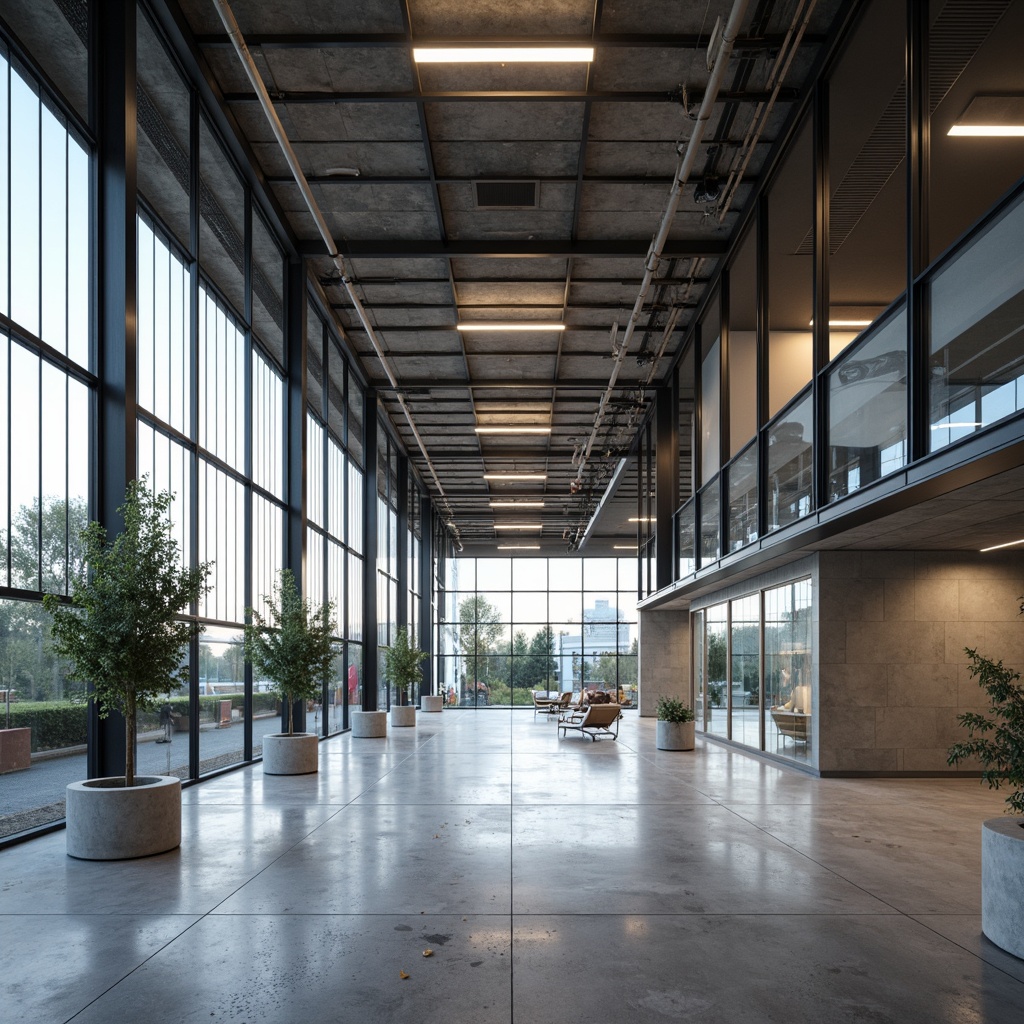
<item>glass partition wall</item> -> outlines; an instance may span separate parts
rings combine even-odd
[[[697,728],[713,736],[801,762],[814,763],[814,690],[812,674],[812,588],[810,579],[803,579],[697,609],[692,612],[694,703]]]
[[[771,543],[771,533],[801,531],[829,504],[871,502],[882,480],[1024,412],[1024,351],[1020,343],[1022,276],[1018,241],[1024,228],[1024,141],[1012,124],[1020,101],[1007,87],[1018,67],[1011,40],[1024,30],[1024,9],[1000,2],[973,13],[967,33],[957,4],[936,0],[918,6],[919,21],[909,20],[907,5],[870,0],[861,6],[846,38],[795,120],[733,247],[686,341],[676,372],[691,374],[695,349],[699,443],[679,478],[696,477],[697,499],[683,492],[675,523],[677,579],[682,580],[743,555],[744,548]],[[918,77],[907,81],[908,26],[921,37],[925,59],[909,65]],[[908,282],[917,289],[908,307]],[[689,412],[681,390],[680,414]],[[908,110],[928,113],[908,120]]]

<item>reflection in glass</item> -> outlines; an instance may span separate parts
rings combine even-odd
[[[907,351],[905,309],[892,318],[865,342],[848,351],[829,372],[829,499],[837,499],[902,467],[906,459],[907,419]]]
[[[200,117],[200,187],[199,200],[200,222],[200,263],[237,312],[244,310],[244,193],[240,180],[205,119]]]
[[[757,515],[757,446],[754,442],[727,468],[727,476],[729,501],[727,550],[734,551],[757,539],[758,534]]]
[[[199,739],[200,773],[205,774],[244,760],[244,693],[245,663],[241,643],[241,631],[209,626],[199,637]],[[267,692],[269,680],[254,680],[254,746],[260,746],[264,733],[279,731],[278,701]],[[182,709],[185,721],[179,720],[176,728],[187,732],[188,705],[186,700]],[[182,746],[187,765],[187,742],[182,742]]]
[[[731,602],[730,674],[732,703],[731,714],[731,739],[758,749],[760,745],[760,597],[756,594]]]
[[[696,503],[692,498],[680,509],[677,515],[678,543],[679,562],[678,567],[678,578],[683,579],[696,571],[697,563],[695,546],[696,538],[696,525],[695,521]]]
[[[706,679],[705,688],[707,696],[706,719],[706,732],[728,737],[729,721],[729,691],[727,658],[728,636],[728,602],[705,609],[706,633],[705,640],[706,662]]]
[[[811,581],[806,579],[764,591],[765,709],[765,745],[767,750],[801,760],[810,760],[812,735],[812,660]]]
[[[700,492],[701,525],[700,542],[700,563],[702,567],[721,558],[721,539],[720,516],[719,479],[717,477]]]
[[[811,511],[813,466],[812,461],[812,403],[810,393],[780,416],[768,429],[767,479],[766,494],[768,530],[773,530],[792,523]]]
[[[1024,199],[1020,200],[934,276],[926,288],[929,315],[930,445],[933,451],[1024,409],[1024,347],[1021,343],[1021,325],[1024,321],[1024,279],[1020,259],[1020,240],[1024,235]]]
[[[692,617],[693,639],[693,661],[695,726],[698,731],[707,731],[710,709],[706,694],[705,625],[703,610],[696,610]]]

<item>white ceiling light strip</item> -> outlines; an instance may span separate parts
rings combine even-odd
[[[288,164],[292,174],[331,258],[341,275],[341,281],[390,383],[448,514],[447,526],[458,542],[458,531],[451,519],[451,509],[440,480],[404,397],[399,389],[397,378],[360,300],[332,234],[323,216],[272,102],[229,4],[226,0],[214,0],[218,13]]]

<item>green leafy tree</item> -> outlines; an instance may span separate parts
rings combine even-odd
[[[400,692],[404,690],[411,700],[413,684],[422,679],[421,663],[428,657],[427,653],[410,645],[407,627],[403,626],[398,629],[391,646],[384,651],[385,670],[389,680]]]
[[[153,709],[157,698],[185,681],[188,672],[182,658],[188,644],[203,628],[197,623],[178,618],[208,590],[209,562],[192,568],[182,567],[177,543],[171,532],[169,511],[173,496],[168,492],[152,493],[144,480],[130,482],[120,513],[125,527],[111,543],[102,525],[93,522],[81,533],[88,572],[71,579],[70,607],[51,594],[44,597],[44,606],[53,618],[51,629],[56,653],[70,662],[70,677],[91,683],[90,698],[96,701],[100,718],[115,711],[124,716],[126,746],[125,787],[135,785],[136,712]]]
[[[982,764],[981,780],[997,791],[1005,782],[1012,790],[1005,800],[1011,812],[1024,815],[1024,688],[1020,684],[1020,673],[979,654],[976,649],[966,648],[970,673],[987,693],[990,703],[987,714],[967,712],[957,716],[957,721],[968,730],[969,739],[953,745],[948,752],[948,764],[953,765],[975,756]]]
[[[30,505],[22,505],[13,516],[10,549],[13,585],[27,589],[60,594],[66,593],[71,580],[82,574],[86,556],[85,544],[82,534],[88,523],[87,502],[82,498],[66,499],[50,496],[43,499],[41,513],[39,499],[35,498]]]
[[[554,654],[555,646],[554,633],[550,625],[544,625],[531,639],[529,648],[528,673],[529,684],[536,688],[548,689],[549,681],[553,679],[557,664]]]
[[[332,666],[333,652],[331,619],[334,603],[327,602],[314,611],[309,602],[300,596],[292,569],[282,569],[273,588],[273,595],[262,597],[268,612],[266,619],[258,610],[250,608],[245,611],[250,621],[245,625],[243,646],[247,660],[251,662],[255,673],[273,683],[273,691],[286,703],[288,735],[294,735],[293,707],[294,701],[315,699],[320,696],[324,679]]]

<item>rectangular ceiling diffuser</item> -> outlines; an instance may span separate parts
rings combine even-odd
[[[533,180],[474,181],[476,204],[477,208],[533,208],[537,206],[538,182]]]

